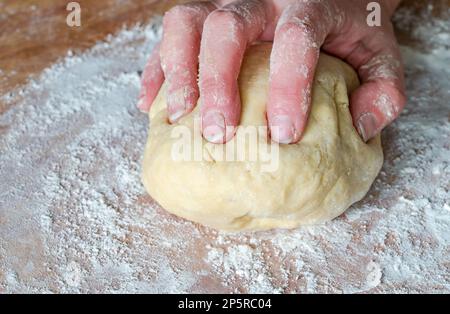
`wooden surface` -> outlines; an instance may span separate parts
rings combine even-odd
[[[84,0],[79,1],[82,11],[82,27],[67,27],[66,22],[67,12],[65,7],[69,1],[53,0],[2,0],[0,6],[0,96],[26,81],[28,77],[37,74],[61,57],[66,54],[68,50],[81,51],[92,46],[96,42],[103,39],[108,35],[127,25],[132,25],[136,23],[144,23],[154,16],[161,14],[174,5],[189,1],[183,0],[102,0],[98,1]],[[418,10],[430,3],[434,4],[433,12],[437,15],[441,15],[450,4],[450,0],[433,0],[427,1],[405,0],[402,5],[414,7]],[[400,34],[402,40],[408,40],[408,34]],[[0,113],[6,109],[4,104],[0,103]]]
[[[0,5],[0,95],[25,82],[30,75],[37,74],[61,57],[66,54],[68,50],[81,51],[92,46],[96,42],[115,32],[124,26],[147,22],[153,16],[161,14],[177,3],[188,2],[184,0],[140,0],[136,1],[104,0],[97,1],[83,0],[79,1],[82,11],[81,27],[69,27],[66,23],[67,12],[65,7],[69,1],[53,0],[1,0]],[[0,113],[6,109],[0,102]]]

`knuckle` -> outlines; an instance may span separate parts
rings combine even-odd
[[[181,19],[182,20],[188,20],[192,19],[195,15],[195,12],[190,6],[181,4],[183,5],[177,5],[172,8],[168,11],[166,13],[164,16],[163,21],[166,25],[166,23],[172,24],[173,23],[179,23]]]
[[[237,27],[238,30],[243,30],[244,25],[244,21],[241,15],[236,12],[232,10],[223,9],[219,9],[212,12],[208,17],[205,24],[213,28],[228,29],[232,28],[234,29]]]
[[[279,34],[286,36],[289,38],[296,38],[301,37],[302,39],[306,39],[310,41],[316,41],[316,29],[312,24],[305,20],[298,18],[292,18],[285,22],[280,25],[277,30]]]
[[[306,34],[311,33],[315,30],[312,24],[307,21],[303,19],[297,18],[292,18],[281,24],[280,29],[280,31],[289,32],[293,32],[302,33]]]

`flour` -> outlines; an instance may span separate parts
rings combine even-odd
[[[24,86],[0,97],[9,109],[0,116],[0,292],[248,292],[253,293],[320,292],[345,293],[366,292],[442,292],[450,290],[450,201],[450,155],[449,54],[446,40],[439,40],[426,54],[402,46],[406,69],[406,82],[409,100],[403,115],[384,131],[385,165],[368,196],[337,219],[322,226],[235,235],[223,234],[167,214],[147,196],[140,182],[140,163],[147,132],[148,119],[135,108],[139,91],[140,73],[151,50],[160,37],[159,21],[153,26],[138,26],[120,32],[82,54],[71,53]],[[449,21],[436,21],[426,30],[423,23],[411,23],[412,16],[406,10],[396,17],[404,27],[420,26],[410,32],[429,34],[441,31],[433,25],[449,26]]]
[[[441,8],[440,14],[441,18],[435,18],[433,12],[437,8],[430,2],[423,10],[414,11],[407,7],[401,7],[396,13],[393,19],[398,30],[405,32],[407,32],[411,40],[417,41],[416,43],[425,51],[442,48],[449,49],[450,47],[450,24],[448,20],[450,17],[450,7]]]

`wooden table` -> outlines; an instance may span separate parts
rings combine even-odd
[[[45,0],[25,0],[21,1],[7,0],[0,2],[0,67],[1,71],[0,84],[0,95],[25,82],[27,78],[38,73],[71,50],[75,52],[80,52],[92,46],[98,41],[104,39],[107,35],[117,32],[120,28],[140,23],[145,23],[156,15],[160,15],[174,5],[189,1],[183,0],[147,0],[133,1],[103,0],[99,1],[83,0],[78,1],[82,10],[82,22],[80,27],[69,27],[66,23],[67,12],[66,5],[71,1]],[[0,103],[0,113],[6,109]]]

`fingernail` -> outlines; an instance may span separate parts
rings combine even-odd
[[[179,89],[168,94],[168,103],[169,119],[171,123],[175,123],[195,106],[195,90],[194,90],[188,86]]]
[[[145,98],[143,97],[139,99],[137,105],[137,107],[141,112],[146,113],[147,113],[147,109],[146,111],[144,104],[144,100]]]
[[[214,111],[205,114],[202,120],[203,128],[203,135],[206,140],[212,143],[219,144],[225,142],[226,138],[226,131],[225,118],[221,113]]]
[[[377,122],[374,115],[371,113],[365,113],[358,119],[357,126],[358,131],[365,142],[366,142],[375,135],[377,127]]]
[[[180,96],[181,92],[176,92],[168,95],[168,108],[169,120],[172,124],[176,122],[184,115],[186,111],[185,100],[182,96]]]
[[[179,109],[169,115],[169,119],[171,123],[175,123],[176,122],[185,114],[185,110],[183,109]]]
[[[295,134],[296,132],[292,122],[289,116],[283,115],[279,115],[271,119],[270,124],[271,136],[272,140],[281,144],[289,144],[293,142],[295,138]]]

